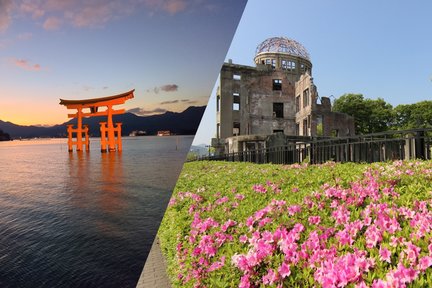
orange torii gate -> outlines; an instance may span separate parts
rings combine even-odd
[[[101,116],[107,116],[107,122],[100,122],[101,140],[101,152],[116,151],[116,145],[118,151],[122,151],[121,138],[121,123],[116,123],[116,127],[114,127],[112,116],[125,113],[125,109],[114,110],[112,106],[117,105],[124,104],[126,100],[130,99],[134,97],[134,88],[133,90],[120,94],[106,97],[80,100],[68,100],[60,99],[60,105],[65,105],[67,109],[77,109],[77,112],[73,114],[68,114],[68,118],[77,118],[77,128],[73,128],[73,125],[68,125],[67,131],[68,133],[68,148],[69,152],[73,152],[73,146],[76,145],[76,151],[82,151],[84,144],[86,151],[89,151],[89,143],[88,126],[82,124],[82,117]],[[107,107],[106,111],[98,111],[100,107]],[[76,133],[76,140],[73,142],[73,134]],[[89,109],[89,112],[84,112],[83,109]]]

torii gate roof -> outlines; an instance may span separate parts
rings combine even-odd
[[[69,108],[74,108],[77,106],[84,107],[88,107],[103,106],[107,104],[114,104],[112,105],[124,104],[126,100],[134,98],[134,94],[135,89],[133,89],[129,91],[121,94],[110,96],[105,97],[88,99],[76,100],[70,100],[60,99],[60,105],[64,105],[68,107]]]

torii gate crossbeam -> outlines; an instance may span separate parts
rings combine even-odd
[[[121,139],[121,127],[122,123],[116,123],[115,128],[112,118],[113,115],[121,114],[125,113],[125,109],[114,110],[112,106],[123,104],[128,100],[134,98],[134,89],[127,92],[120,94],[106,97],[80,100],[70,100],[60,99],[60,105],[64,105],[68,109],[75,109],[78,111],[72,114],[68,114],[68,118],[77,118],[77,128],[73,128],[73,125],[68,125],[68,150],[72,153],[74,144],[77,151],[82,151],[84,145],[87,152],[89,149],[89,138],[87,125],[82,125],[82,117],[101,116],[107,116],[107,122],[100,122],[101,140],[101,150],[102,152],[122,150]],[[106,111],[98,111],[100,107],[106,107]],[[76,135],[76,141],[73,140],[74,132]],[[82,110],[88,109],[90,110],[86,112]],[[84,134],[84,141],[83,138],[83,132]]]

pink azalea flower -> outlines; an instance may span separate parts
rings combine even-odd
[[[216,200],[215,204],[218,205],[220,205],[227,202],[229,199],[227,196],[223,196],[225,197],[220,198],[217,200]]]
[[[262,227],[271,222],[272,222],[272,219],[268,217],[265,217],[265,218],[259,221],[258,226],[261,227]]]
[[[416,262],[421,249],[415,245],[410,242],[406,242],[406,249],[404,250],[405,254],[406,257],[411,264],[413,264]]]
[[[391,252],[386,248],[381,246],[379,250],[379,255],[380,255],[379,259],[382,261],[387,261],[385,262],[391,263]]]
[[[372,285],[371,288],[393,288],[393,286],[392,286],[386,282],[380,279],[376,280],[375,279]]]
[[[289,264],[288,266],[284,261],[281,266],[278,269],[278,271],[282,279],[288,277],[291,273],[290,268]]]
[[[424,271],[431,266],[432,266],[432,257],[430,256],[425,256],[419,259],[418,269],[423,272]]]
[[[249,238],[245,235],[241,235],[239,238],[239,242],[242,243],[246,243],[248,239]]]
[[[382,235],[381,231],[379,231],[375,225],[372,225],[367,228],[365,233],[366,239],[366,246],[369,250],[370,249],[376,246],[378,242],[380,242],[382,239]]]
[[[210,272],[214,271],[219,269],[225,265],[225,258],[227,257],[223,256],[222,256],[220,260],[221,261],[217,261],[211,264],[207,271]]]
[[[269,269],[267,274],[264,276],[263,276],[262,280],[263,284],[271,285],[275,283],[279,278],[277,273],[275,273],[273,269]]]
[[[221,226],[221,230],[224,232],[226,232],[226,230],[230,227],[232,227],[236,225],[238,223],[235,221],[230,219],[228,220]]]
[[[343,245],[347,245],[351,246],[354,242],[354,241],[351,236],[348,232],[347,230],[341,230],[343,231],[338,231],[336,234],[336,238],[338,238],[340,244]]]
[[[340,205],[342,206],[338,206],[332,213],[332,215],[335,219],[337,224],[347,224],[350,218],[350,213],[344,205]]]
[[[253,217],[248,217],[246,221],[246,225],[251,228],[252,228],[253,224],[254,224],[254,220]]]
[[[298,205],[293,205],[289,207],[288,208],[288,213],[290,216],[294,216],[297,213],[301,212],[301,207]]]
[[[359,283],[355,284],[355,288],[368,288],[368,286],[364,283],[366,282],[362,281]]]
[[[259,184],[254,184],[252,188],[255,192],[264,194],[267,193],[267,189],[263,186],[265,185]]]
[[[309,224],[314,225],[318,225],[321,221],[321,220],[320,216],[311,216],[308,218]]]
[[[239,288],[248,288],[252,287],[251,283],[250,282],[249,275],[245,275],[243,276],[242,276],[240,281]]]

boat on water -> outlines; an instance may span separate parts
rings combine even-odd
[[[164,131],[159,131],[157,132],[157,136],[170,136],[171,134],[172,133],[168,130],[162,130]]]
[[[128,135],[131,137],[139,136],[143,136],[147,135],[147,132],[145,131],[139,130],[135,130],[133,131]]]

